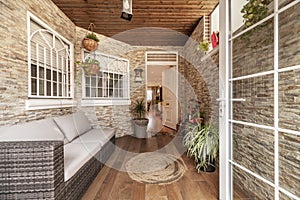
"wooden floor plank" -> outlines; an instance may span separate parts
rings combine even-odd
[[[218,170],[213,173],[197,173],[193,159],[187,157],[185,153],[181,156],[186,165],[187,169],[182,178],[176,182],[166,185],[144,184],[132,180],[126,172],[124,167],[127,160],[128,160],[137,153],[155,151],[162,148],[170,143],[175,137],[171,135],[165,134],[163,135],[157,135],[148,139],[141,139],[130,136],[125,136],[116,140],[117,149],[108,161],[109,164],[102,169],[91,185],[82,199],[85,200],[100,200],[104,199],[119,200],[160,200],[191,200],[206,199],[211,200],[218,199],[219,177]],[[234,196],[238,199],[248,198],[244,195],[242,190],[235,190]],[[161,150],[167,152],[176,152],[177,145],[173,144],[170,148]],[[122,170],[118,170],[119,166]]]

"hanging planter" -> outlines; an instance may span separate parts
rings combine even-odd
[[[78,63],[80,67],[84,70],[85,75],[95,75],[99,73],[100,69],[100,62],[97,60],[91,58],[87,58],[84,62]]]
[[[90,23],[89,28],[88,26],[88,30],[91,31],[87,33],[85,37],[82,41],[82,44],[85,49],[89,51],[95,51],[97,49],[99,40],[97,36],[96,35],[93,31],[95,26],[93,23]]]

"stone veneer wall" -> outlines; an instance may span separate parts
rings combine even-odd
[[[25,111],[25,102],[28,98],[28,88],[27,41],[27,11],[29,11],[38,17],[56,31],[72,42],[74,42],[75,26],[51,0],[36,1],[28,0],[21,0],[13,1],[5,0],[0,3],[1,12],[0,19],[1,23],[0,30],[0,34],[2,38],[0,50],[0,110],[0,125],[14,124],[41,119],[52,116],[64,115],[72,112],[72,108],[53,109],[30,111]]]
[[[205,117],[207,122],[212,123],[218,126],[218,103],[216,100],[219,96],[219,58],[218,47],[207,54],[207,55],[203,52],[196,50],[196,47],[200,41],[202,41],[204,36],[203,33],[204,30],[203,19],[201,19],[198,25],[185,45],[182,53],[184,69],[184,76],[187,82],[185,86],[189,85],[189,89],[184,89],[185,93],[184,95],[186,104],[188,104],[188,101],[196,97],[201,103],[200,106],[200,110],[205,112]]]
[[[233,129],[234,144],[233,160],[239,164],[256,173],[271,182],[274,182],[274,131],[260,128],[234,124]],[[274,126],[274,75],[270,74],[262,76],[239,80],[233,82],[233,94],[234,98],[245,98],[246,102],[233,102],[233,118],[236,120],[249,122],[261,125]],[[233,41],[233,76],[237,77],[270,70],[274,69],[274,39],[273,35],[274,25],[272,18],[265,23],[254,29],[254,32],[246,33]],[[279,72],[279,80],[278,97],[279,105],[278,109],[279,113],[279,128],[295,131],[300,131],[300,69]],[[279,134],[279,186],[300,198],[300,136],[282,131]],[[300,27],[299,14],[300,3],[279,14],[279,68],[295,66],[300,65],[300,59],[299,52],[300,46],[299,35]],[[269,185],[234,166],[233,171],[233,175],[235,187],[241,187],[248,196],[252,199],[274,199],[274,189]],[[280,199],[291,199],[291,198],[280,192]],[[283,1],[280,3],[288,3]]]

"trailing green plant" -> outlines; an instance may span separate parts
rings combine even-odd
[[[247,0],[247,2],[243,7],[240,12],[243,14],[244,24],[246,28],[247,28],[258,22],[268,16],[269,12],[268,9],[268,5],[270,2],[270,0]]]
[[[144,99],[137,99],[133,104],[131,110],[132,114],[134,115],[135,119],[144,119],[144,115],[146,112],[146,107],[144,101]]]
[[[85,37],[93,40],[97,42],[99,42],[99,40],[97,36],[96,37],[96,33],[95,35],[92,31],[92,33],[88,33]]]
[[[198,52],[200,50],[201,50],[205,52],[209,51],[209,48],[210,42],[206,40],[200,42],[199,43],[196,48]]]
[[[209,166],[213,166],[214,168],[214,163],[218,155],[219,145],[219,133],[217,129],[209,125],[203,125],[199,124],[196,126],[188,132],[186,134],[184,137],[184,144],[187,148],[187,155],[194,158],[196,163],[196,168],[198,172],[202,169],[206,170]]]
[[[97,60],[89,57],[87,58],[82,62],[79,62],[79,63],[82,67],[90,65],[100,65],[100,62]]]

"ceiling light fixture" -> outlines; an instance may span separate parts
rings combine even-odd
[[[121,16],[121,18],[126,20],[131,21],[132,15],[133,17],[132,12],[132,0],[122,0],[123,2],[123,8]]]

